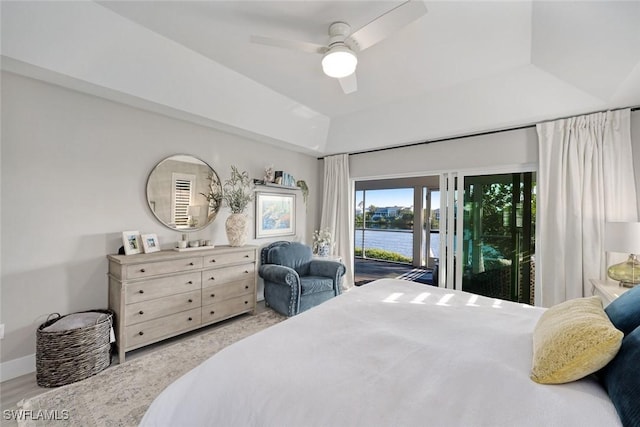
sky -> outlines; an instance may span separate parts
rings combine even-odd
[[[373,205],[377,207],[399,206],[408,207],[413,206],[413,188],[405,188],[403,189],[368,190],[367,190],[366,195],[365,208]],[[435,209],[439,207],[439,192],[432,192],[432,209]],[[363,193],[362,191],[356,191],[356,206],[362,201]]]

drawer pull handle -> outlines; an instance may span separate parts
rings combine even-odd
[[[193,266],[194,264],[195,263],[191,262],[187,265]]]
[[[247,270],[246,269],[244,273],[246,274],[249,274],[249,271]]]
[[[144,335],[144,333],[145,332],[141,331],[139,333],[140,336]]]
[[[211,276],[209,280],[215,280],[215,277],[212,276],[212,278]]]
[[[193,281],[188,281],[187,284],[191,285],[192,283],[193,285]]]
[[[248,258],[249,258],[249,255],[248,254],[243,257]]]
[[[245,301],[245,304],[248,304],[248,301]]]
[[[210,311],[211,316],[212,315],[215,314],[215,311],[211,310],[213,311]]]
[[[140,315],[143,315],[144,313],[141,309],[139,312]]]
[[[141,294],[144,294],[144,290],[140,289],[142,290],[139,290],[140,295]]]
[[[245,289],[249,289],[249,286],[247,285],[246,284]]]
[[[191,299],[189,299],[188,302],[191,303],[194,301]]]
[[[141,270],[140,268],[140,272],[143,273],[146,271],[143,267]]]
[[[214,263],[217,261],[215,259],[211,259],[210,262],[210,263]]]
[[[192,321],[192,317],[190,317],[189,316],[188,321]]]
[[[211,294],[211,297],[214,298],[215,296],[215,294]]]

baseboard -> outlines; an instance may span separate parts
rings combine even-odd
[[[2,382],[24,375],[34,372],[36,369],[35,353],[30,355],[0,363],[0,382]]]

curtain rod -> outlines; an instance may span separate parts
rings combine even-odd
[[[491,130],[482,132],[462,135],[429,140],[422,141],[400,145],[380,148],[349,153],[343,153],[341,154],[355,155],[372,153],[377,152],[410,147],[454,140],[465,138],[494,134],[511,131],[531,128],[536,126],[537,123],[531,123],[529,124],[507,128]],[[602,111],[597,111],[580,114],[578,115],[584,115],[593,114],[601,112],[623,110],[621,109],[629,108],[631,112],[640,110],[640,105],[630,107],[625,107]],[[569,116],[546,120],[540,123],[570,118],[577,116]],[[328,156],[318,157],[318,160],[321,160]]]

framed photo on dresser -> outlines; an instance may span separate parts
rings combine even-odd
[[[149,253],[156,252],[160,251],[160,247],[157,235],[155,234],[143,234],[141,237],[143,249],[144,249],[144,253]]]
[[[142,253],[142,249],[141,238],[139,231],[125,231],[122,233],[122,237],[125,254],[129,255]]]

